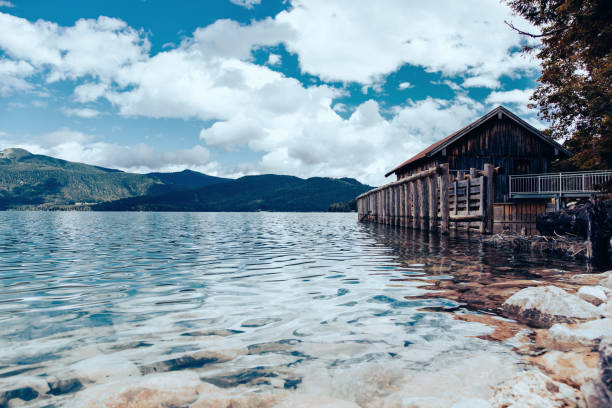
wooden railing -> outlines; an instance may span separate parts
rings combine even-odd
[[[599,171],[577,172],[518,175],[509,175],[509,198],[540,196],[544,197],[551,196],[587,196],[593,193],[599,192],[604,184],[612,182],[612,171]]]
[[[493,226],[493,179],[494,169],[492,165],[486,163],[483,171],[471,169],[468,175],[461,171],[451,176],[448,164],[443,164],[366,192],[357,198],[359,220],[431,230],[440,229],[442,233],[447,233],[451,225],[457,227],[457,223],[464,223],[468,227],[475,223],[481,233],[491,233]]]

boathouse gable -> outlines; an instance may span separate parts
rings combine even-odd
[[[478,120],[430,146],[385,175],[396,174],[398,180],[405,178],[432,167],[448,163],[451,172],[456,171],[469,172],[471,168],[482,169],[486,162],[503,169],[503,173],[495,176],[496,189],[495,202],[507,202],[508,174],[550,173],[552,161],[559,158],[572,156],[570,152],[504,107],[499,106]]]

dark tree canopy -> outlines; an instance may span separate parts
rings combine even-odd
[[[541,45],[537,47],[525,47],[525,51],[533,51],[541,61],[542,71],[538,86],[532,97],[532,107],[538,108],[540,118],[551,122],[550,134],[557,139],[566,139],[565,146],[576,154],[567,163],[568,168],[581,169],[595,169],[612,168],[612,1],[608,0],[505,0],[513,10],[540,29],[540,33],[529,33],[518,30],[521,34],[540,39]]]

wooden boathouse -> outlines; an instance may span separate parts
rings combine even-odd
[[[504,107],[499,106],[479,119],[430,146],[390,171],[385,176],[396,175],[395,181],[360,195],[358,201],[359,220],[411,227],[418,229],[439,229],[444,233],[451,228],[462,229],[475,229],[483,233],[492,233],[507,229],[515,231],[534,229],[536,215],[544,212],[556,195],[547,194],[517,195],[517,188],[520,184],[521,177],[545,176],[550,174],[553,160],[570,157],[572,153]],[[559,187],[563,187],[565,181],[561,175]],[[583,190],[589,190],[583,179]]]

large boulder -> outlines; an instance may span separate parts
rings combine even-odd
[[[582,299],[596,306],[598,306],[603,303],[607,302],[607,293],[608,289],[601,286],[582,286],[578,291],[577,295]]]
[[[578,396],[575,390],[567,385],[553,380],[545,375],[537,371],[532,371],[520,375],[500,385],[493,390],[493,396],[490,401],[493,407],[516,408],[549,408],[574,407],[578,405]]]
[[[123,407],[144,408],[173,407],[181,407],[188,406],[197,400],[200,393],[199,389],[203,384],[195,372],[185,370],[171,373],[154,374],[141,377],[137,377],[95,386],[89,387],[78,393],[68,406],[84,408],[119,408]]]
[[[601,311],[592,304],[587,302],[575,295],[570,294],[560,288],[553,286],[540,286],[522,289],[506,300],[502,306],[505,314],[509,317],[534,327],[544,328],[548,328],[557,323],[576,323],[582,321],[601,317]]]
[[[608,289],[612,290],[612,274],[607,274],[607,277],[604,277],[600,282],[601,285]]]
[[[612,396],[612,335],[611,337],[607,337],[600,342],[599,351],[599,365],[601,381],[604,385],[606,389],[610,396]]]
[[[587,408],[608,408],[612,406],[612,336],[602,340],[599,347],[599,368],[598,376],[596,376],[590,381],[584,384],[581,389]]]
[[[551,327],[547,334],[548,343],[546,346],[553,349],[562,350],[571,350],[581,346],[587,347],[593,349],[598,347],[602,338],[612,337],[612,318],[604,318],[590,321],[575,325],[560,324],[556,324]]]

